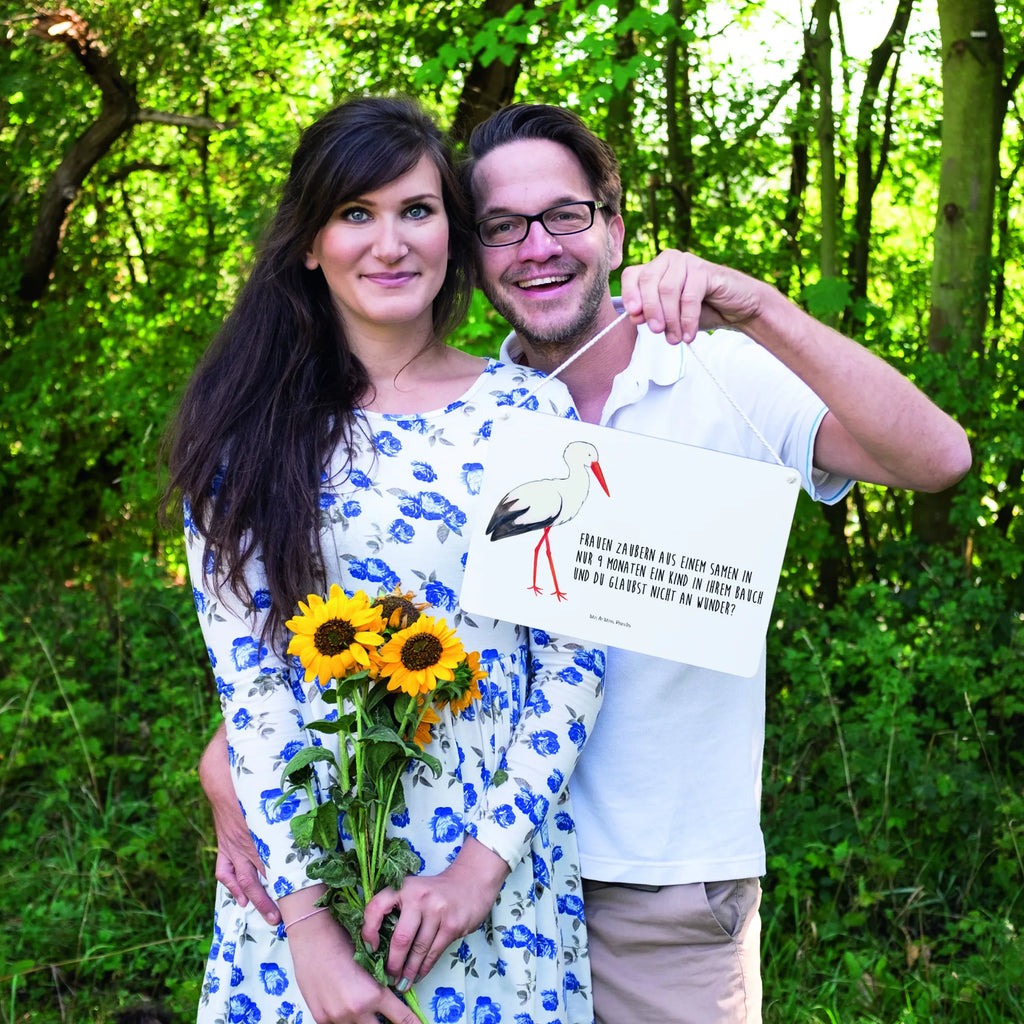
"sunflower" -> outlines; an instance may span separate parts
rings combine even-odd
[[[432,741],[432,725],[441,721],[440,717],[435,710],[433,706],[427,706],[423,712],[422,717],[411,741],[422,750]]]
[[[457,715],[466,710],[473,701],[482,699],[478,684],[480,680],[487,678],[488,673],[480,668],[480,657],[478,652],[468,652],[466,656],[466,663],[471,674],[469,682],[462,696],[450,701],[449,706],[453,715]]]
[[[410,626],[419,618],[420,612],[427,607],[427,603],[418,603],[414,601],[415,595],[413,591],[403,592],[399,584],[392,591],[386,594],[382,594],[374,600],[373,605],[381,610],[382,618],[388,627],[399,629],[404,629]]]
[[[384,625],[379,609],[371,607],[368,596],[359,590],[352,598],[346,597],[340,586],[333,584],[327,602],[317,595],[309,595],[307,604],[299,602],[302,614],[287,621],[285,626],[296,634],[289,644],[288,653],[298,656],[304,668],[307,683],[317,677],[323,687],[331,678],[340,679],[354,669],[370,667],[370,659],[367,646],[384,643],[382,632]]]
[[[400,690],[413,696],[433,690],[438,680],[450,680],[454,678],[454,670],[464,657],[464,648],[454,631],[448,628],[445,621],[421,615],[414,624],[398,633],[380,649],[380,677],[389,677],[388,690]]]

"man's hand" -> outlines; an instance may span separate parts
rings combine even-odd
[[[404,992],[412,982],[426,975],[453,941],[474,931],[488,915],[509,872],[509,866],[503,859],[472,837],[467,836],[459,853],[449,867],[436,876],[411,876],[405,879],[400,890],[384,889],[371,899],[365,910],[362,937],[375,950],[379,944],[379,929],[384,918],[392,909],[399,908],[400,915],[392,936],[386,968],[389,976],[398,980],[398,990]]]
[[[262,886],[260,878],[264,870],[244,818],[231,780],[225,726],[221,724],[200,759],[199,776],[202,787],[212,807],[217,841],[215,876],[231,893],[241,907],[248,906],[249,900],[268,924],[277,925],[282,920],[277,906]]]
[[[625,308],[634,323],[646,323],[655,334],[664,331],[667,340],[672,344],[692,342],[698,330],[706,330],[724,326],[741,328],[760,315],[761,305],[759,294],[768,286],[730,268],[711,263],[691,254],[668,248],[647,264],[623,268],[621,277],[622,299]]]

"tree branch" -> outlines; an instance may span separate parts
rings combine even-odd
[[[19,297],[29,302],[41,299],[48,287],[59,252],[70,210],[89,172],[107,154],[118,139],[129,132],[135,124],[144,121],[214,130],[225,128],[226,124],[204,117],[166,114],[139,108],[134,85],[126,80],[105,47],[76,12],[65,7],[38,14],[27,34],[44,40],[64,44],[101,93],[100,114],[71,145],[51,177],[44,191],[19,286]]]
[[[137,110],[135,117],[137,123],[147,122],[173,126],[191,127],[207,131],[221,131],[232,127],[232,123],[218,120],[200,115],[184,115],[142,108]]]

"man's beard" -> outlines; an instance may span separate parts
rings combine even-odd
[[[579,302],[575,313],[561,324],[555,323],[543,328],[533,329],[523,316],[520,309],[508,295],[508,291],[502,291],[481,280],[480,287],[497,312],[508,322],[520,339],[539,351],[564,351],[567,356],[580,347],[599,330],[598,322],[600,310],[607,294],[609,269],[600,266]],[[515,288],[516,284],[510,284],[509,291]]]

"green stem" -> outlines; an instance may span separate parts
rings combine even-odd
[[[369,837],[364,816],[359,814],[360,821],[352,823],[357,826],[352,829],[353,841],[356,846],[364,897],[364,905],[373,897],[374,891],[371,880],[370,867],[366,856]],[[356,763],[355,780],[355,803],[358,807],[361,802],[362,783],[364,771],[362,748],[364,709],[361,694],[355,698],[356,712],[356,734],[354,746],[354,758]]]
[[[404,1000],[420,1021],[424,1024],[430,1024],[422,1009],[413,989],[411,987],[403,996]]]

